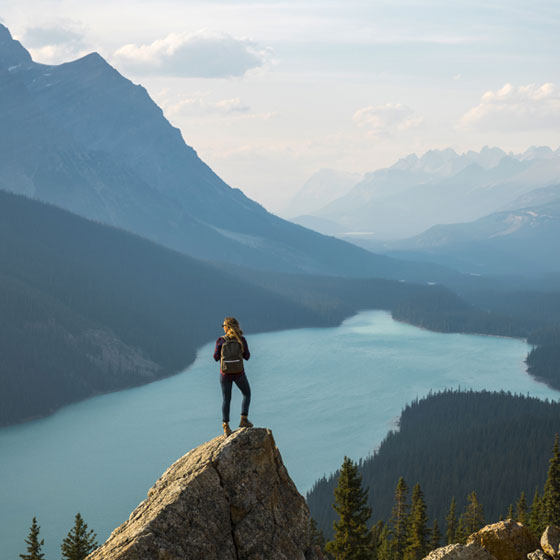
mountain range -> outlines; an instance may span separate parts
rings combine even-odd
[[[354,241],[359,245],[374,251],[387,254],[398,258],[433,262],[472,274],[493,275],[518,275],[537,276],[560,272],[560,249],[557,241],[560,237],[560,186],[555,186],[535,192],[535,196],[524,196],[528,203],[532,198],[535,202],[554,194],[558,197],[548,202],[529,206],[514,210],[496,212],[472,222],[433,226],[421,234],[408,239],[390,242],[377,242],[364,239]]]
[[[221,180],[184,141],[179,130],[171,126],[145,89],[122,76],[97,53],[60,65],[52,66],[35,63],[22,45],[13,39],[8,29],[0,24],[0,188],[57,205],[88,218],[128,230],[168,247],[199,258],[222,261],[278,271],[320,273],[350,276],[382,276],[414,279],[416,267],[374,255],[349,243],[322,235],[281,219]]]
[[[527,206],[523,199],[530,196],[533,191],[556,185],[560,180],[560,149],[554,151],[547,147],[533,147],[520,154],[507,153],[500,149],[485,147],[481,151],[458,154],[451,149],[429,151],[420,157],[412,154],[398,161],[390,167],[369,173],[345,195],[313,211],[311,215],[297,218],[296,222],[316,227],[320,231],[353,241],[364,240],[396,240],[418,235],[434,225],[473,221],[495,212]]]

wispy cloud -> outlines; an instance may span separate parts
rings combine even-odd
[[[260,47],[252,40],[236,38],[225,33],[205,29],[192,33],[172,34],[146,45],[128,44],[117,50],[114,55],[115,62],[127,71],[139,74],[151,74],[190,77],[217,78],[242,76],[248,71],[263,65],[272,52],[268,49]]]
[[[356,111],[353,116],[353,121],[359,126],[367,129],[370,134],[378,136],[390,135],[417,127],[423,122],[423,118],[417,114],[408,106],[396,103],[389,103],[382,105],[365,107]]]
[[[541,85],[533,84],[518,86],[507,83],[501,89],[484,93],[479,104],[471,109],[461,118],[460,125],[469,128],[476,128],[485,130],[516,131],[546,129],[557,129],[560,124],[560,88],[553,83],[545,83]]]
[[[86,53],[87,46],[85,42],[84,35],[85,31],[81,25],[72,21],[64,21],[44,26],[27,28],[22,38],[22,42],[30,51],[34,59],[40,62],[50,64],[56,64],[73,59]]]

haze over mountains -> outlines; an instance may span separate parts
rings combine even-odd
[[[144,89],[123,77],[96,52],[72,62],[53,67],[35,63],[21,44],[13,40],[7,28],[0,26],[0,188],[55,204],[86,217],[129,230],[169,247],[200,258],[233,262],[273,270],[313,272],[361,276],[414,277],[414,267],[372,254],[345,242],[325,237],[272,215],[237,189],[230,188],[210,169],[184,141],[179,130],[172,127]]]
[[[346,239],[392,240],[415,236],[435,225],[472,221],[498,211],[526,207],[528,199],[533,191],[560,183],[560,149],[554,151],[547,147],[531,148],[521,154],[509,154],[498,148],[485,147],[479,152],[470,151],[460,155],[451,149],[429,151],[420,157],[412,154],[400,160],[390,167],[370,173],[347,194],[313,211],[310,216],[316,221],[311,223],[309,216],[297,218],[297,223],[316,224],[321,232],[320,220],[325,220],[327,233],[334,233]]]

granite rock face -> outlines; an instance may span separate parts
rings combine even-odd
[[[494,556],[478,545],[473,543],[468,545],[458,544],[453,544],[439,548],[431,552],[424,560],[496,560]]]
[[[541,537],[540,542],[541,547],[543,551],[555,560],[560,560],[560,528],[553,526],[548,526]]]
[[[149,492],[147,498],[133,511],[128,520],[114,531],[106,542],[89,556],[87,560],[255,560],[259,559],[276,560],[319,559],[319,555],[308,543],[309,512],[303,497],[299,493],[287,472],[269,429],[238,429],[228,438],[220,436],[192,450],[173,464],[160,478]]]
[[[470,536],[467,541],[467,544],[476,543],[488,551],[498,560],[526,560],[528,554],[539,547],[539,541],[532,535],[528,529],[521,524],[510,519],[507,520],[488,525]]]

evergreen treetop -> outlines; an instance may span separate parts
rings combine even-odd
[[[367,502],[368,490],[362,489],[361,482],[362,478],[358,470],[358,466],[349,458],[345,457],[341,468],[337,486],[334,492],[335,502],[332,506],[340,518],[333,523],[334,531],[334,539],[326,544],[325,550],[337,560],[367,560],[371,557],[370,550],[370,537],[367,525],[372,509],[366,506]]]
[[[457,524],[457,520],[456,503],[455,498],[453,495],[450,506],[449,511],[446,517],[447,528],[446,533],[446,541],[447,545],[456,543],[457,531],[458,527]]]
[[[556,434],[553,447],[553,454],[549,462],[549,469],[543,492],[544,520],[546,525],[560,526],[560,457],[559,436]]]
[[[428,552],[428,544],[427,509],[424,500],[423,494],[419,484],[416,484],[413,489],[411,501],[411,507],[409,521],[409,527],[407,537],[407,545],[404,552],[404,560],[421,560]]]
[[[32,522],[30,529],[29,535],[25,541],[27,544],[27,550],[28,554],[21,554],[19,555],[22,560],[44,560],[45,556],[42,552],[42,547],[44,544],[44,539],[39,540],[40,527],[37,523],[36,517],[33,517]]]
[[[409,506],[407,501],[408,493],[408,488],[403,477],[400,477],[396,486],[394,504],[391,516],[389,523],[390,527],[390,538],[394,556],[394,560],[402,560],[404,552],[407,545],[409,514]]]
[[[63,560],[84,560],[91,552],[97,548],[96,535],[93,530],[89,530],[80,513],[78,512],[75,517],[75,521],[74,525],[62,542],[61,549]]]

